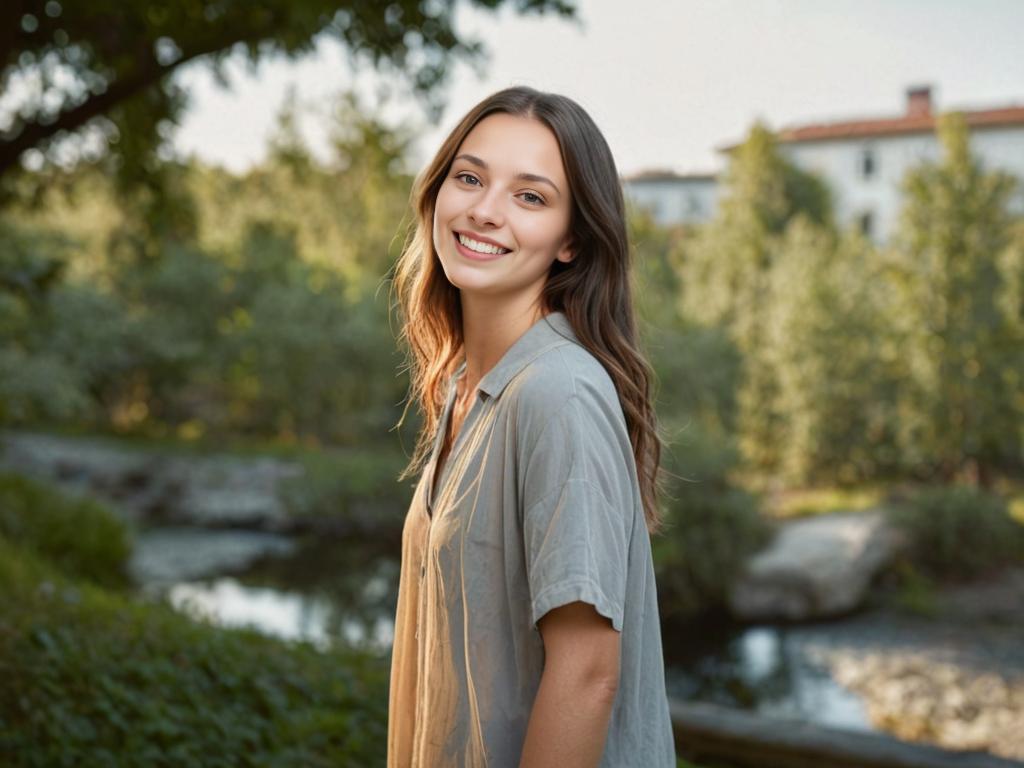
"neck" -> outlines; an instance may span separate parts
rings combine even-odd
[[[466,359],[466,371],[460,382],[459,395],[464,396],[475,391],[479,382],[496,364],[517,339],[546,314],[542,309],[539,298],[500,303],[473,296],[461,291],[464,347]]]

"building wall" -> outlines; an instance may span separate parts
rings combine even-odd
[[[648,210],[659,225],[666,226],[681,224],[701,223],[713,217],[717,204],[718,184],[714,178],[668,178],[659,179],[636,179],[623,181],[623,188],[628,204]]]
[[[780,145],[782,150],[798,167],[821,174],[832,190],[837,218],[841,226],[862,226],[877,243],[889,239],[897,225],[902,204],[901,184],[906,172],[923,161],[937,162],[941,157],[941,146],[933,133],[854,140],[839,140]],[[1024,127],[980,130],[971,133],[971,150],[988,169],[1000,169],[1022,179],[1011,205],[1017,212],[1024,212]]]
[[[1009,128],[977,131],[972,134],[972,150],[980,156],[986,169],[1000,169],[1013,175],[1019,180],[1010,206],[1015,213],[1024,214],[1024,125],[1014,128]]]
[[[941,158],[941,147],[935,134],[911,135],[780,144],[780,150],[798,167],[819,174],[831,188],[837,219],[841,227],[859,226],[876,242],[882,243],[888,240],[897,226],[902,204],[901,183],[908,169],[925,161],[938,162]],[[664,226],[702,223],[713,217],[717,209],[721,185],[714,177],[671,177],[626,179],[622,184],[628,204],[650,210],[656,222]],[[971,132],[971,150],[987,169],[1000,169],[1020,179],[1010,209],[1024,216],[1024,126],[976,130]],[[870,161],[870,173],[864,165]]]

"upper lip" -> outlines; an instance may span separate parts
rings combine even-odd
[[[456,234],[461,234],[478,242],[487,243],[506,250],[512,250],[501,243],[489,238],[467,230],[455,230]]]

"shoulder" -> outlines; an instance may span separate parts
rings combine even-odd
[[[636,477],[632,449],[623,412],[611,377],[598,359],[584,347],[573,342],[546,351],[525,368],[514,383],[515,413],[509,415],[515,420],[516,442],[516,474],[524,510],[556,492],[563,501],[576,486],[586,487],[586,493],[596,492],[618,510],[634,510]]]
[[[609,420],[616,423],[622,419],[622,413],[614,383],[602,363],[588,349],[573,341],[568,341],[545,351],[532,360],[509,385],[509,406],[514,410],[520,433],[527,441],[553,422],[567,420],[593,422]]]

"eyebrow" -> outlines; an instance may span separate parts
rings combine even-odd
[[[516,179],[540,183],[545,183],[551,186],[559,197],[561,197],[561,193],[556,184],[546,177],[537,174],[522,172],[515,175]],[[471,154],[464,153],[455,157],[454,160],[465,160],[475,165],[484,170],[489,169],[487,163],[478,157]]]

